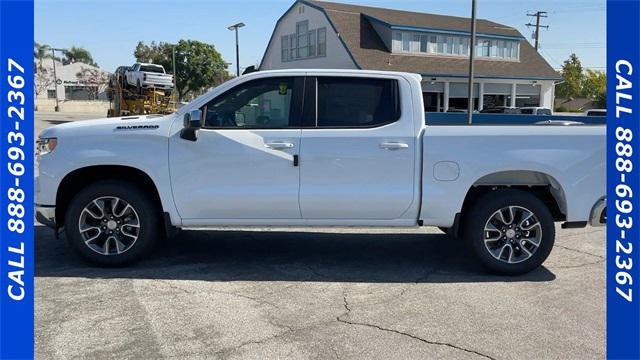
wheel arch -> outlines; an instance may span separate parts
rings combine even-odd
[[[482,176],[473,183],[467,191],[461,210],[462,214],[480,197],[491,191],[495,191],[502,188],[508,188],[517,189],[532,193],[545,203],[551,212],[555,221],[562,221],[566,220],[567,210],[567,202],[565,193],[559,181],[551,175],[543,172],[532,170],[510,170],[495,172]]]
[[[118,180],[128,182],[137,186],[146,193],[159,208],[164,212],[160,195],[157,186],[149,175],[144,171],[134,167],[122,165],[94,165],[73,170],[64,177],[60,183],[56,195],[56,211],[55,216],[58,226],[64,224],[67,209],[74,194],[89,185],[101,180]]]

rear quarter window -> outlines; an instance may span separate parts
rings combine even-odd
[[[400,104],[398,84],[397,80],[388,79],[355,78],[341,77],[317,77],[317,127],[336,127],[340,128],[375,127],[394,122],[400,118]]]

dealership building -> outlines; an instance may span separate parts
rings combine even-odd
[[[399,71],[417,73],[423,76],[423,95],[426,111],[447,111],[455,109],[467,109],[470,38],[470,18],[465,18],[309,0],[299,0],[294,3],[277,22],[260,66],[260,70],[300,68],[333,68]],[[515,28],[486,20],[477,20],[477,32],[474,92],[474,108],[479,110],[494,106],[522,107],[529,106],[553,107],[555,84],[562,78]]]
[[[43,59],[41,68],[40,60],[36,58],[34,64],[36,96],[36,100],[52,99],[56,99],[56,92],[60,101],[81,100],[106,100],[106,81],[99,84],[89,83],[78,75],[85,69],[91,70],[100,76],[102,80],[108,80],[110,73],[95,66],[80,62],[65,64],[59,61],[55,60],[55,79],[54,76],[54,60],[50,59]],[[97,99],[92,98],[92,94],[97,94]]]

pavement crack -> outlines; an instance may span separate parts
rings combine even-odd
[[[594,262],[590,262],[582,264],[577,265],[557,266],[553,266],[554,269],[572,269],[581,268],[593,265],[600,264],[606,261],[606,259],[601,259]]]
[[[275,304],[262,299],[242,294],[211,289],[209,289],[205,292],[222,294],[232,296],[249,300],[254,302],[260,305],[265,305],[270,306],[279,310],[279,306]],[[159,279],[153,279],[156,281],[166,285],[173,289],[180,291],[187,294],[193,294],[197,291],[191,291],[184,288],[171,283],[172,282]]]
[[[481,357],[492,360],[496,360],[495,358],[477,351],[475,350],[467,349],[451,343],[428,340],[409,333],[393,329],[383,327],[378,325],[344,319],[344,317],[350,316],[351,308],[348,302],[346,294],[343,297],[344,308],[346,311],[342,314],[336,317],[336,320],[341,323],[356,326],[362,326],[407,337],[421,342],[426,344],[439,346],[443,346],[455,349],[461,351],[480,356]]]
[[[576,249],[561,245],[556,244],[553,246],[557,247],[570,251],[576,252],[582,254],[590,256],[595,257],[602,259],[606,259],[606,257],[604,256],[599,255]]]
[[[404,287],[401,291],[398,297],[400,297],[404,296],[406,292],[410,290],[413,286],[417,285],[422,282],[426,281],[430,276],[436,273],[437,273],[437,269],[435,267],[433,268],[429,268],[424,271],[422,275],[421,275],[417,278],[409,285]]]
[[[247,346],[254,345],[262,345],[273,340],[301,331],[315,328],[321,326],[325,325],[327,323],[321,323],[308,326],[305,327],[295,328],[287,325],[271,324],[275,326],[288,329],[271,336],[256,340],[252,340],[244,342],[232,347],[222,349],[214,353],[214,355],[222,357],[223,359],[234,353]]]

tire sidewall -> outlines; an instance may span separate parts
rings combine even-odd
[[[508,275],[519,275],[532,271],[541,265],[548,257],[553,247],[555,239],[555,228],[553,218],[549,210],[542,201],[532,194],[518,190],[499,190],[481,197],[468,215],[464,231],[466,239],[473,253],[483,265],[493,272]],[[514,264],[509,264],[494,258],[485,247],[484,238],[484,227],[489,218],[498,210],[508,206],[518,206],[523,207],[533,212],[540,222],[542,230],[542,238],[540,246],[530,258],[522,262]]]
[[[137,187],[121,181],[113,181],[107,180],[90,185],[78,192],[71,201],[67,209],[65,220],[65,231],[67,240],[73,249],[88,261],[101,266],[121,266],[129,264],[139,259],[150,250],[158,235],[158,210],[154,208],[153,203],[145,193]],[[115,255],[102,255],[89,248],[84,242],[78,228],[79,218],[83,208],[93,200],[105,196],[115,196],[127,202],[135,209],[140,221],[140,232],[138,238],[132,248],[121,254]]]

